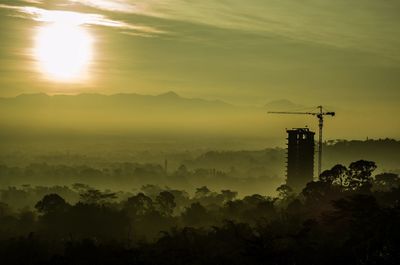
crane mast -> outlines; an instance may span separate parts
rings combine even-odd
[[[322,106],[317,106],[318,112],[294,112],[274,111],[270,111],[267,113],[274,114],[291,114],[310,115],[317,116],[318,120],[319,133],[318,140],[318,177],[321,173],[322,167],[322,156],[323,130],[323,126],[324,116],[335,116],[335,112],[324,112]]]

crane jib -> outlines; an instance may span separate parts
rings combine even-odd
[[[324,115],[331,116],[335,116],[336,112],[323,112],[323,107],[318,105],[317,109],[320,111],[316,112],[294,112],[274,111],[270,111],[267,113],[274,114],[295,114],[312,115],[317,117],[319,121],[319,131],[318,150],[318,177],[321,173],[322,167],[322,135],[323,121],[323,117]]]

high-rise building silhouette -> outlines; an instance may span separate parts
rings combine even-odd
[[[314,137],[315,133],[311,131],[307,128],[295,128],[297,129],[287,130],[288,135],[287,164],[287,175],[286,184],[292,188],[296,192],[301,192],[308,182],[313,181],[314,163]]]

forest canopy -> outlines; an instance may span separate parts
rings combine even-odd
[[[119,192],[95,189],[85,184],[77,183],[71,186],[6,188],[1,190],[0,219],[0,253],[4,264],[265,264],[395,264],[399,259],[400,230],[398,226],[400,219],[400,177],[394,173],[374,173],[377,167],[374,161],[359,160],[344,166],[339,164],[323,172],[318,180],[311,182],[298,194],[293,193],[291,188],[284,184],[278,187],[276,197],[255,194],[239,198],[237,192],[227,189],[216,192],[205,186],[198,187],[192,195],[185,191],[160,187],[156,185],[145,185],[136,193]],[[33,200],[37,201],[32,207],[18,208],[23,200]]]

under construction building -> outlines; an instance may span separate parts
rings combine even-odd
[[[297,129],[287,130],[288,135],[287,162],[287,175],[286,184],[293,189],[294,192],[301,192],[308,182],[313,181],[314,163],[314,137],[315,133],[311,131],[307,128],[295,128]]]

